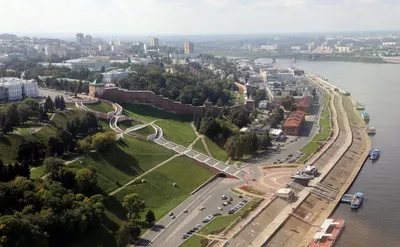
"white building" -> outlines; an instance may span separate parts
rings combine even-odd
[[[338,46],[337,49],[339,53],[346,53],[350,52],[350,47],[344,46]]]
[[[38,85],[36,80],[23,80],[18,78],[8,77],[3,77],[5,78],[0,78],[0,101],[11,101],[22,100],[24,96],[25,97],[37,97],[39,96]]]
[[[87,57],[83,57],[83,58],[68,60],[64,62],[71,65],[71,69],[83,69],[81,68],[97,71],[101,70],[101,67],[105,66],[103,67],[106,69],[110,67],[110,58],[106,56],[91,56]]]
[[[113,70],[108,72],[102,73],[101,73],[103,77],[103,81],[107,83],[111,83],[111,82],[120,80],[128,77],[129,73],[128,72],[123,70],[124,69],[119,69],[117,70]]]
[[[267,45],[262,45],[261,48],[262,50],[271,51],[277,51],[279,47],[278,48],[278,44],[269,44]]]

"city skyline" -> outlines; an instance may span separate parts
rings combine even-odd
[[[22,33],[51,33],[70,34],[79,32],[97,34],[168,35],[191,35],[226,34],[312,32],[329,32],[348,31],[397,30],[396,22],[400,21],[400,2],[392,0],[339,0],[335,1],[301,0],[287,0],[283,1],[259,0],[244,1],[212,0],[193,1],[175,0],[151,0],[147,1],[109,0],[96,1],[92,0],[83,1],[73,0],[67,2],[63,1],[36,0],[32,1],[24,0],[10,1],[0,0],[0,4],[8,7],[0,9],[0,15],[5,19],[11,20],[17,16],[19,21],[1,22],[0,27],[1,32]]]

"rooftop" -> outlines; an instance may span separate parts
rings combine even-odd
[[[305,116],[305,112],[301,111],[293,111],[295,112],[291,112],[291,113],[283,125],[283,127],[299,127],[301,124]]]
[[[312,104],[313,100],[312,96],[305,96],[303,97],[299,100],[300,101],[296,103],[296,106],[304,107],[308,107],[312,105],[310,104]]]
[[[0,78],[0,85],[14,85],[24,83],[37,83],[37,81],[33,79],[29,80],[24,80],[19,78],[13,77],[4,77]]]

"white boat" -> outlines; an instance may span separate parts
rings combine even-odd
[[[375,127],[368,127],[367,132],[368,135],[372,135],[376,134],[376,130]]]

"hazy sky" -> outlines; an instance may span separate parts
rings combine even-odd
[[[253,33],[341,31],[385,30],[399,30],[400,16],[400,0],[0,0],[0,32],[35,33],[55,32],[60,33],[73,33],[80,32],[96,34],[136,34],[140,35],[163,34],[230,34]]]

